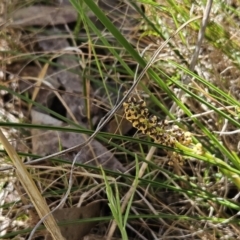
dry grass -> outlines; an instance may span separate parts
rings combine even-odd
[[[240,134],[239,114],[240,104],[239,53],[239,4],[234,1],[223,4],[217,2],[204,6],[202,1],[193,3],[167,1],[163,3],[153,2],[122,5],[116,4],[115,9],[107,0],[97,3],[115,25],[116,29],[102,18],[108,32],[89,9],[101,18],[101,14],[95,11],[90,0],[82,8],[76,0],[72,0],[75,9],[59,10],[57,17],[54,9],[57,3],[42,2],[51,17],[19,25],[22,19],[34,18],[29,9],[15,15],[16,10],[31,6],[40,6],[34,2],[26,1],[20,5],[17,1],[7,1],[2,3],[0,46],[1,50],[1,100],[0,105],[2,109],[0,123],[9,142],[14,146],[25,165],[31,179],[51,210],[64,207],[68,216],[65,220],[58,209],[54,215],[57,220],[78,222],[73,217],[79,207],[80,222],[86,217],[91,222],[81,226],[88,232],[77,231],[73,223],[61,230],[65,238],[78,239],[86,234],[95,239],[162,239],[238,239],[240,230],[238,221],[240,176],[239,146]],[[1,202],[0,238],[29,237],[32,230],[43,216],[35,211],[37,202],[28,192],[25,180],[16,177],[19,170],[2,149],[0,190]],[[33,123],[32,109],[44,113],[45,120],[39,119]],[[127,101],[129,90],[143,100]],[[45,230],[35,232],[33,239],[39,239],[47,234]],[[70,11],[80,11],[73,21]],[[99,167],[99,162],[106,168],[106,177]],[[137,5],[145,11],[142,15],[135,9]],[[99,161],[107,154],[107,163]],[[124,37],[119,36],[115,29],[120,30]],[[81,90],[76,88],[76,82],[81,84]],[[170,123],[166,128],[164,124],[166,119]],[[96,145],[89,143],[93,137]],[[185,136],[191,141],[186,145]],[[64,150],[63,154],[51,155]],[[116,105],[121,100],[126,103]],[[101,120],[105,116],[109,121]]]

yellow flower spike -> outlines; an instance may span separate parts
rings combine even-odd
[[[146,134],[152,138],[156,142],[163,145],[177,148],[177,149],[198,155],[204,156],[206,158],[212,163],[221,165],[220,169],[223,174],[231,179],[236,185],[240,190],[240,179],[239,175],[234,173],[234,169],[222,160],[217,158],[208,152],[205,152],[202,147],[201,143],[193,144],[192,141],[192,135],[191,133],[180,128],[176,125],[170,125],[167,120],[162,121],[161,122],[157,116],[149,116],[149,112],[147,108],[144,100],[140,99],[138,101],[135,97],[130,97],[127,101],[123,103],[126,119],[131,122],[133,126],[139,130],[144,134]],[[174,164],[177,161],[181,166],[183,163],[183,159],[182,155],[172,151],[168,151],[167,154],[169,158],[170,164]]]
[[[201,143],[198,143],[194,145],[193,150],[195,154],[202,155],[204,154],[203,148]]]

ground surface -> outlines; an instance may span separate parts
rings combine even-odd
[[[77,1],[24,1],[12,1],[0,2],[0,56],[1,62],[0,81],[0,122],[1,130],[13,148],[9,148],[10,153],[17,151],[21,163],[44,157],[47,159],[28,165],[18,164],[1,149],[0,214],[0,236],[9,239],[27,239],[39,220],[49,211],[59,206],[53,214],[55,220],[71,223],[61,228],[61,234],[67,239],[128,239],[159,239],[240,239],[238,215],[239,210],[240,166],[239,156],[240,148],[240,88],[239,1],[214,2],[208,14],[208,5],[203,5],[202,1],[196,3],[164,1],[149,2],[107,1],[94,1],[104,13],[103,17],[89,1],[82,5]],[[32,239],[52,239],[50,231],[42,230],[34,233]],[[113,114],[95,137],[88,142],[89,138],[109,115]],[[74,146],[78,147],[57,156],[49,158],[54,153],[70,149]],[[139,79],[138,84],[128,97],[129,89]],[[7,146],[1,137],[1,148],[7,150]],[[52,230],[57,228],[53,221],[49,223]],[[125,97],[125,101],[116,108],[117,103]],[[105,21],[104,16],[110,18],[110,23]],[[137,78],[146,70],[142,78]],[[117,228],[112,221],[114,217]],[[122,218],[126,215],[127,222]],[[123,36],[118,35],[118,29]],[[105,170],[105,176],[100,166]]]

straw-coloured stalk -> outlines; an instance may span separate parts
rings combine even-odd
[[[50,212],[50,210],[45,200],[42,196],[31,177],[25,166],[14,149],[10,144],[0,129],[0,140],[2,143],[14,166],[15,166],[17,178],[21,183],[29,197],[32,203],[36,209],[40,218],[42,218]],[[44,220],[44,224],[50,233],[53,238],[53,239],[60,240],[64,240],[64,239],[61,234],[60,230],[52,214],[51,214]]]

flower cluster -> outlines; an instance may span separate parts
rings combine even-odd
[[[146,102],[142,99],[138,99],[134,97],[130,97],[127,101],[123,103],[123,106],[125,111],[126,119],[131,122],[133,126],[139,130],[144,134],[149,135],[157,143],[170,147],[175,147],[176,142],[178,142],[185,146],[189,146],[192,142],[192,137],[191,133],[183,130],[176,125],[172,125],[166,120],[161,120],[156,116],[150,114],[146,106]],[[180,160],[183,158],[175,152],[169,152],[168,155],[171,160],[176,159]]]

